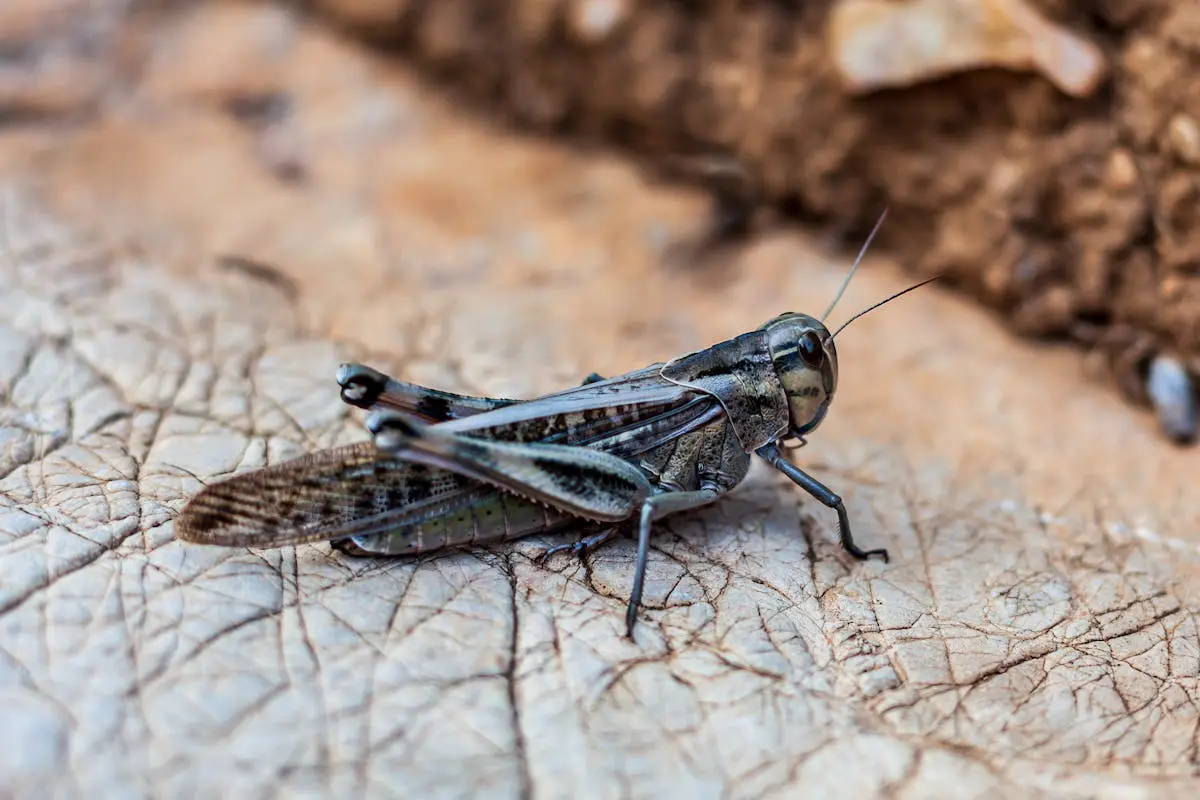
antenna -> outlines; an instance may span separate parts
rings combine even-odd
[[[872,240],[886,218],[888,211],[886,206],[862,246],[854,262],[830,305],[820,319],[823,323],[841,298],[856,271]]]
[[[936,275],[900,291],[892,295],[857,313],[839,327],[830,337],[831,340],[854,321],[868,313],[914,290],[939,279],[942,275]]]

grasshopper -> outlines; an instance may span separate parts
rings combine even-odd
[[[413,555],[583,527],[579,541],[545,549],[542,559],[566,549],[580,555],[610,539],[627,524],[637,526],[637,557],[626,615],[626,635],[632,639],[642,592],[652,525],[659,518],[711,504],[743,482],[755,454],[837,514],[841,546],[856,559],[888,558],[887,549],[863,550],[855,543],[844,502],[835,492],[785,459],[780,443],[810,435],[824,419],[838,384],[838,362],[834,339],[851,321],[928,281],[921,282],[855,315],[832,334],[824,324],[887,213],[883,212],[822,319],[788,311],[756,329],[705,349],[608,379],[593,374],[578,386],[527,401],[456,394],[406,383],[361,364],[341,364],[337,377],[343,402],[370,412],[365,424],[373,439],[317,452],[208,485],[198,493],[175,520],[175,535],[184,541],[212,545],[274,547],[326,540],[343,553],[358,556]]]

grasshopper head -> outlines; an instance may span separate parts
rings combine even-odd
[[[816,318],[803,314],[789,312],[780,315],[761,326],[768,336],[770,353],[775,371],[786,393],[790,417],[790,433],[798,438],[815,429],[823,420],[837,385],[838,365],[835,345],[828,329]]]

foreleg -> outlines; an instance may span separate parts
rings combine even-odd
[[[865,551],[858,547],[853,539],[847,512],[843,500],[830,489],[789,462],[785,460],[777,445],[771,444],[760,448],[756,451],[761,457],[824,505],[834,510],[838,516],[840,540],[844,549],[859,560],[865,560],[877,554],[886,562],[890,561],[888,551],[882,548]]]

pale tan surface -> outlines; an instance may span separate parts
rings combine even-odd
[[[665,523],[654,543],[638,645],[620,638],[634,547],[622,539],[582,564],[531,564],[542,541],[422,562],[349,562],[324,545],[253,553],[186,546],[172,539],[171,516],[209,478],[364,435],[358,418],[339,403],[333,373],[349,357],[440,388],[526,396],[675,355],[742,331],[785,309],[822,311],[848,261],[813,248],[800,233],[771,234],[712,277],[663,266],[662,250],[703,225],[703,199],[648,187],[615,159],[577,155],[497,134],[447,111],[404,74],[366,61],[348,47],[270,16],[208,14],[180,32],[137,99],[51,144],[35,131],[0,136],[0,382],[7,403],[0,430],[0,794],[23,796],[263,796],[284,793],[520,797],[865,797],[1194,796],[1200,711],[1200,637],[1196,625],[1200,461],[1156,437],[1153,421],[1083,379],[1078,357],[1014,344],[984,313],[926,289],[858,323],[843,336],[840,396],[799,462],[845,495],[861,545],[891,547],[892,565],[851,563],[833,543],[833,515],[764,468],[719,506]],[[257,68],[259,58],[275,65],[269,83],[295,91],[295,138],[313,179],[289,187],[267,173],[249,134],[210,104]],[[903,285],[896,270],[870,260],[835,315],[838,319]],[[206,88],[186,54],[200,34],[224,40],[229,72]],[[223,253],[270,262],[291,280],[277,287],[214,264]]]

